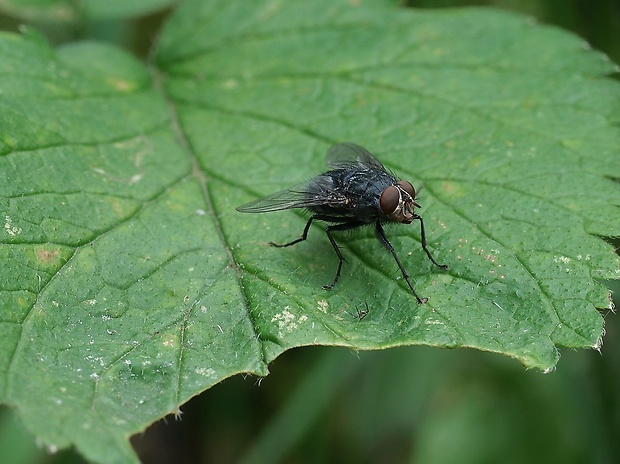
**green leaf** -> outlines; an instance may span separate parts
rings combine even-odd
[[[0,9],[22,18],[50,22],[78,21],[86,19],[95,20],[128,18],[148,14],[171,5],[174,0],[108,0],[104,1],[96,0],[82,0],[78,2],[71,0],[0,0]]]
[[[597,309],[610,308],[609,292],[597,279],[619,279],[619,258],[600,237],[620,234],[618,83],[606,77],[617,68],[571,35],[513,15],[480,9],[429,12],[399,9],[382,2],[288,1],[222,2],[187,1],[174,15],[163,32],[149,68],[114,47],[85,42],[53,50],[36,34],[0,36],[0,101],[2,105],[0,144],[1,269],[0,274],[0,390],[3,402],[16,408],[27,427],[53,448],[75,445],[87,458],[101,462],[136,461],[127,438],[222,379],[243,372],[266,376],[268,364],[285,350],[302,345],[340,345],[359,350],[407,345],[478,348],[514,357],[527,366],[551,371],[558,360],[558,347],[600,347],[604,321]],[[299,236],[308,217],[299,210],[249,216],[234,211],[237,205],[304,180],[324,169],[324,154],[331,143],[351,140],[367,147],[393,171],[422,189],[420,200],[432,253],[451,270],[433,268],[421,248],[418,228],[397,224],[385,230],[427,304],[418,307],[394,262],[369,229],[337,237],[347,260],[339,284],[329,293],[320,287],[333,279],[337,261],[320,224],[311,228],[308,241],[283,250],[267,246],[268,241],[284,242]],[[362,321],[350,315],[367,304],[371,311]]]

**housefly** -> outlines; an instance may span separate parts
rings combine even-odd
[[[269,242],[274,247],[288,247],[306,240],[312,221],[322,221],[328,223],[325,229],[328,238],[339,260],[336,274],[332,282],[323,288],[332,289],[339,279],[344,258],[332,235],[333,232],[350,230],[367,225],[373,225],[378,239],[393,256],[405,280],[419,304],[425,303],[429,298],[421,298],[415,290],[410,278],[391,244],[386,237],[383,224],[391,222],[408,224],[415,220],[420,222],[422,248],[433,264],[443,269],[447,269],[446,265],[439,264],[433,257],[428,249],[423,218],[414,211],[421,207],[416,201],[416,191],[410,182],[399,180],[391,173],[366,149],[353,143],[341,143],[332,146],[328,151],[326,162],[330,170],[308,181],[242,205],[236,210],[246,213],[258,213],[303,208],[312,213],[300,237],[288,243],[280,244]]]

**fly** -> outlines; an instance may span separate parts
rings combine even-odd
[[[413,209],[422,207],[416,202],[416,191],[410,182],[399,180],[391,173],[366,149],[354,143],[341,143],[332,146],[328,151],[326,162],[330,170],[308,181],[237,207],[238,211],[246,213],[258,213],[303,208],[312,213],[300,237],[286,244],[269,243],[276,247],[288,247],[306,240],[312,221],[322,221],[328,223],[325,232],[339,260],[336,274],[331,284],[322,287],[329,290],[334,287],[339,279],[344,258],[332,235],[333,232],[350,230],[373,224],[379,240],[393,256],[405,280],[419,304],[427,302],[429,298],[421,298],[416,292],[409,276],[391,244],[386,237],[383,224],[391,222],[408,224],[415,220],[420,221],[421,244],[424,251],[433,264],[443,269],[449,268],[437,262],[428,249],[423,219]]]

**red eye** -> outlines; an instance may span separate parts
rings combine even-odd
[[[411,183],[407,181],[399,181],[398,180],[397,185],[410,195],[414,200],[415,198],[415,190]]]
[[[393,213],[396,209],[400,201],[400,191],[393,185],[386,188],[381,195],[380,200],[380,205],[381,209],[384,214],[389,215]]]

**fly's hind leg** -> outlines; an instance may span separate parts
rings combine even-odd
[[[312,215],[307,222],[302,234],[301,237],[298,238],[290,242],[284,244],[280,244],[273,242],[269,242],[269,245],[276,247],[286,247],[294,245],[298,243],[307,239],[307,235],[310,227],[313,221],[313,220],[318,219],[317,215]]]
[[[306,240],[311,225],[314,220],[329,222],[342,222],[342,218],[340,217],[331,216],[319,214],[315,214],[310,217],[306,224],[302,233],[301,237],[298,238],[288,243],[280,244],[273,242],[269,242],[269,245],[276,247],[286,247],[294,245],[298,243]]]
[[[328,290],[333,288],[339,279],[343,262],[346,261],[334,239],[331,234],[331,232],[349,230],[365,225],[365,222],[355,221],[350,221],[344,222],[342,217],[333,216],[318,214],[314,214],[308,221],[300,237],[290,242],[283,244],[278,244],[274,242],[269,242],[270,246],[281,247],[286,247],[294,245],[307,239],[308,232],[311,225],[314,220],[318,220],[327,222],[338,223],[336,224],[327,226],[325,230],[331,244],[338,257],[339,261],[335,277],[331,284],[322,286],[324,289]]]

